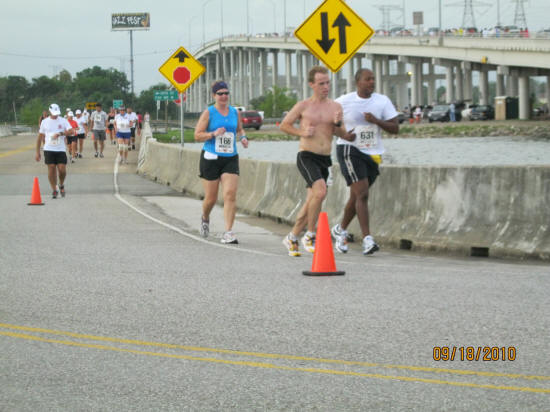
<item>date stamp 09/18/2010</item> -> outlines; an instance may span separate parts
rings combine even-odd
[[[478,347],[470,346],[433,346],[433,360],[438,361],[512,361],[516,360],[517,351],[514,346],[504,347],[476,346]]]

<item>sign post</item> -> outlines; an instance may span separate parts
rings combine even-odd
[[[133,37],[133,30],[149,30],[150,26],[150,13],[116,13],[111,15],[112,31],[128,30],[130,34],[130,52],[131,74],[131,89],[133,95],[134,93],[134,70]]]
[[[362,45],[372,37],[374,30],[367,24],[342,0],[325,0],[295,31],[295,36],[321,61],[333,72],[338,72],[343,65],[353,56]]]
[[[184,146],[184,114],[183,110],[184,96],[183,92],[197,79],[204,73],[205,69],[203,65],[197,60],[184,48],[180,47],[173,53],[159,69],[159,70],[170,82],[180,94],[181,104],[181,145]]]

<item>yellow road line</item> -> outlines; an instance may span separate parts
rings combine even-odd
[[[0,323],[0,327],[4,328],[31,332],[42,333],[65,336],[69,336],[74,338],[135,345],[157,347],[190,351],[205,352],[274,359],[279,359],[309,361],[320,363],[324,363],[393,369],[398,369],[424,372],[443,373],[490,377],[499,377],[515,379],[540,380],[550,380],[550,376],[544,376],[478,371],[414,366],[373,363],[309,357],[288,355],[263,353],[201,347],[134,340],[90,335],[31,327],[22,326]]]
[[[13,150],[2,153],[0,153],[0,158],[7,157],[19,153],[30,150],[31,149],[36,148],[36,142],[35,144],[24,146],[18,149]]]
[[[150,356],[214,363],[280,370],[347,376],[362,377],[387,380],[394,380],[412,382],[418,382],[442,385],[446,385],[497,390],[514,391],[538,393],[550,393],[550,389],[540,388],[509,386],[502,386],[486,384],[478,384],[467,382],[458,382],[401,376],[393,376],[346,371],[314,368],[306,368],[283,366],[263,362],[235,361],[213,358],[206,358],[183,355],[143,351],[127,349],[95,344],[90,344],[37,337],[36,336],[13,332],[4,332],[0,331],[1,335],[22,339],[80,347]]]

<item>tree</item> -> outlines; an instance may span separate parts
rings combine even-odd
[[[41,111],[47,110],[49,104],[40,98],[34,98],[23,106],[21,110],[21,122],[27,125],[33,126],[38,124],[38,120],[43,112]]]
[[[25,78],[21,76],[9,76],[0,80],[0,121],[14,121],[14,110],[17,111],[23,105],[28,94],[29,84]]]
[[[284,111],[290,110],[298,100],[296,94],[288,91],[288,89],[275,86],[272,89],[268,90],[264,96],[263,102],[259,103],[258,108],[264,111],[264,117],[280,117]]]

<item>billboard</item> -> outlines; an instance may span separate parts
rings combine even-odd
[[[150,27],[150,13],[114,13],[111,20],[112,22],[112,30],[148,30]]]

